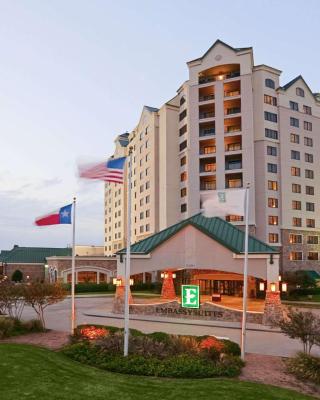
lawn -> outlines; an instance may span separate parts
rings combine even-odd
[[[218,379],[192,380],[180,380],[125,376],[106,372],[79,364],[66,358],[62,355],[45,349],[25,345],[11,344],[0,344],[0,375],[1,399],[8,400],[43,400],[80,400],[84,399],[97,400],[172,400],[176,399],[193,400],[241,400],[253,400],[258,398],[262,400],[296,400],[311,399],[312,397],[304,396],[292,391],[269,386],[234,380]]]

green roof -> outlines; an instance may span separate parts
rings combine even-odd
[[[245,235],[243,231],[230,223],[218,217],[208,218],[205,217],[200,214],[194,216],[182,221],[132,245],[131,246],[131,253],[136,254],[148,254],[153,250],[185,227],[191,225],[198,229],[202,232],[233,252],[239,254],[244,253],[244,241]],[[249,238],[249,253],[272,254],[279,253],[276,249],[270,246],[250,235]],[[122,249],[117,254],[122,254],[126,252],[126,249]]]
[[[44,264],[47,257],[56,256],[72,256],[72,248],[56,248],[34,247],[24,247],[14,246],[12,250],[2,250],[0,254],[0,261],[8,263],[40,263]]]

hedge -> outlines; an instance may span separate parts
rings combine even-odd
[[[108,292],[112,293],[115,292],[116,286],[111,283],[102,283],[98,284],[94,283],[80,283],[75,285],[75,293],[83,293],[96,292],[94,293]],[[132,292],[139,291],[148,291],[156,293],[161,293],[161,283],[156,282],[152,283],[138,283],[132,286],[131,289]],[[71,291],[71,284],[69,283],[63,285],[65,289],[69,292]]]

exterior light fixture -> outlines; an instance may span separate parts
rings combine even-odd
[[[276,284],[275,283],[271,283],[270,286],[270,288],[271,292],[275,292],[276,290]]]
[[[281,282],[282,278],[280,274],[278,280],[279,278],[279,282]]]
[[[113,278],[113,284],[117,286],[121,286],[122,282],[123,281],[119,278]]]
[[[172,276],[173,279],[177,278],[176,277],[176,273],[173,273]]]
[[[164,279],[164,278],[168,278],[169,274],[166,272],[162,272],[161,274],[161,278]]]
[[[224,76],[225,75],[220,74],[219,76],[218,74],[218,80],[223,80]]]
[[[134,279],[130,279],[130,285],[131,287],[134,283]]]
[[[283,282],[282,281],[281,288],[282,293],[283,292],[287,292],[287,283]]]
[[[260,282],[259,285],[259,289],[260,291],[264,291],[265,289],[265,283],[264,282]]]

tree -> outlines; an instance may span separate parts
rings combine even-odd
[[[23,273],[19,270],[15,270],[12,275],[11,281],[12,280],[14,282],[21,282],[23,279]]]
[[[288,283],[288,286],[293,289],[300,288],[312,288],[316,287],[316,280],[313,278],[305,271],[299,270],[301,271],[292,271],[288,272],[283,276],[283,280]]]
[[[311,348],[315,345],[320,346],[320,318],[312,312],[307,312],[297,311],[293,309],[289,309],[288,315],[280,320],[279,320],[277,324],[285,335],[291,338],[300,340],[303,344],[303,349],[304,353],[310,354]]]
[[[42,283],[35,282],[25,286],[25,293],[24,295],[26,304],[30,305],[35,311],[42,325],[45,331],[45,326],[44,311],[47,306],[57,303],[61,301],[66,297],[66,293],[62,286],[58,284]]]
[[[0,281],[0,314],[3,313],[3,314],[7,313],[11,317],[20,320],[24,307],[25,303],[24,296],[24,285],[16,285],[6,280]]]

